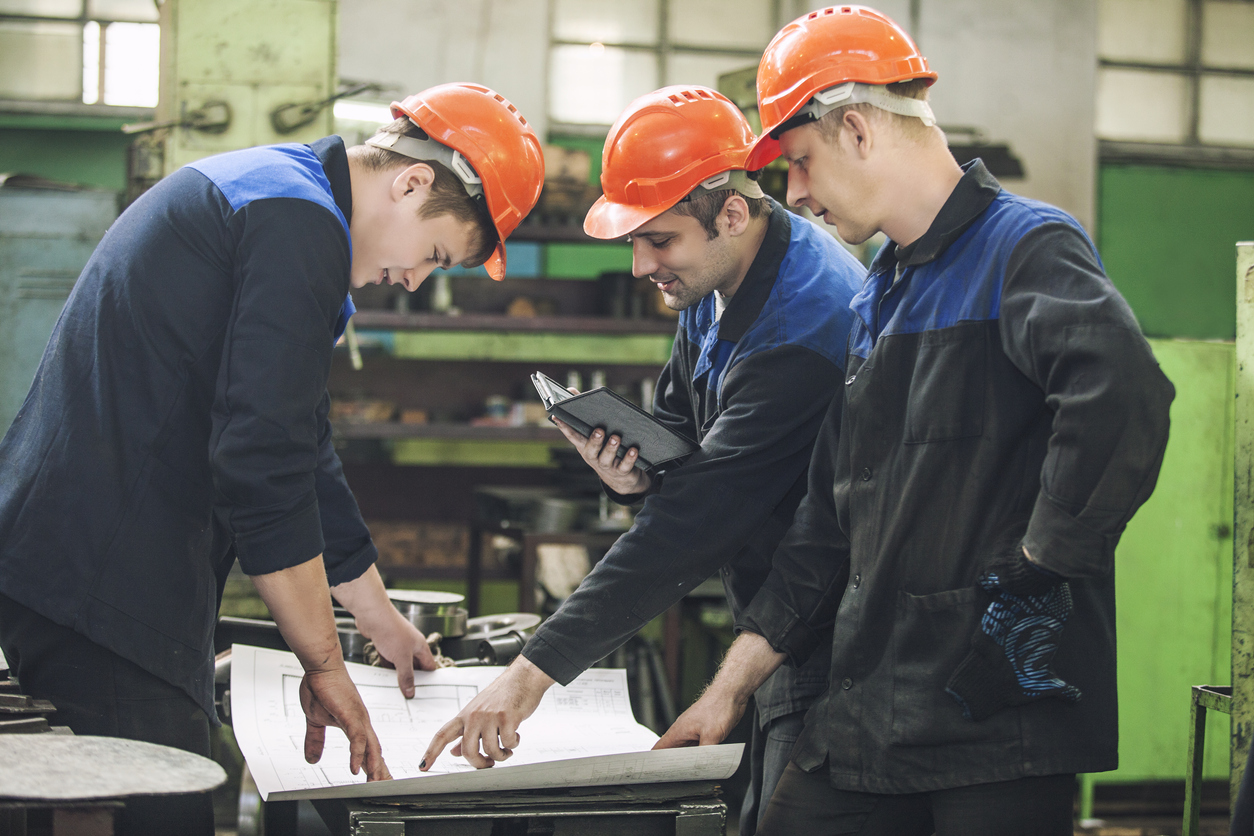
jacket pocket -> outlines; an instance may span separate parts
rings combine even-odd
[[[986,322],[965,323],[938,331],[921,334],[906,407],[904,443],[911,444],[981,436],[983,432],[984,403],[986,379]]]
[[[986,597],[972,587],[923,596],[899,592],[895,616],[893,640],[894,652],[891,742],[901,746],[927,746],[990,743],[1018,738],[1020,734],[1018,709],[1006,709],[979,723],[965,719],[957,701],[944,690],[949,678],[971,649],[971,640],[983,614]]]
[[[93,597],[167,637],[197,651],[203,651],[211,634],[216,600],[216,582],[209,554],[212,537],[212,508],[207,486],[194,484],[153,456],[147,462],[146,473],[133,495],[130,513],[110,548]]]

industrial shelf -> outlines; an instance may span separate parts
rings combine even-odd
[[[354,316],[354,323],[364,345],[375,343],[394,356],[402,359],[626,364],[663,366],[669,359],[676,325],[667,321],[616,319],[605,317],[513,317],[491,314],[472,314],[457,316],[361,311]]]
[[[409,424],[396,422],[349,423],[341,421],[335,425],[336,434],[345,439],[416,439],[420,438],[450,440],[557,442],[565,440],[554,426],[481,426],[466,424],[440,423],[428,424]]]

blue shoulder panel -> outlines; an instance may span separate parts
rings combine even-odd
[[[1057,207],[1002,191],[983,214],[932,262],[907,268],[897,288],[893,288],[894,263],[872,271],[864,288],[853,300],[852,308],[857,317],[849,352],[865,359],[880,337],[940,330],[964,322],[993,320],[999,318],[1002,289],[1009,258],[1025,234],[1046,223],[1069,223],[1084,233],[1076,220]]]
[[[236,212],[252,201],[273,198],[293,198],[307,200],[324,207],[337,218],[346,233],[351,261],[352,241],[348,222],[335,201],[331,186],[319,159],[308,145],[291,143],[244,149],[213,156],[190,163],[186,166],[198,171],[216,185]],[[339,313],[333,339],[338,340],[355,310],[350,293]]]

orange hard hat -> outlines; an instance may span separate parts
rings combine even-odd
[[[778,138],[774,134],[817,94],[836,86],[850,82],[872,85],[885,85],[912,79],[925,79],[933,83],[937,77],[908,34],[892,20],[876,10],[857,5],[830,7],[808,13],[784,27],[767,46],[758,68],[757,91],[762,133],[749,158],[753,168],[761,168],[779,156]]]
[[[393,118],[406,116],[437,142],[453,150],[454,171],[473,195],[480,186],[490,216],[500,239],[493,254],[484,265],[491,277],[498,281],[504,278],[506,265],[505,240],[537,203],[544,181],[544,162],[539,140],[526,120],[510,102],[487,87],[468,83],[451,83],[430,88],[391,105]],[[470,168],[458,163],[459,155]]]
[[[740,110],[722,94],[702,86],[669,86],[637,98],[624,111],[610,130],[603,148],[601,182],[604,193],[585,215],[584,230],[588,235],[602,239],[619,238],[672,207],[700,186],[734,188],[725,182],[712,182],[728,171],[745,169],[745,158],[756,136]]]

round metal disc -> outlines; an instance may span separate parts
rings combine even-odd
[[[513,632],[529,635],[541,621],[540,616],[532,613],[504,613],[473,618],[467,622],[466,637],[483,638],[498,636]]]
[[[405,603],[432,604],[461,604],[466,596],[456,593],[437,591],[417,590],[387,589],[387,595],[391,601]]]
[[[210,759],[167,746],[118,738],[51,734],[0,734],[0,798],[54,800],[60,801],[123,797],[133,795],[157,795],[209,791],[227,780],[223,769]]]

